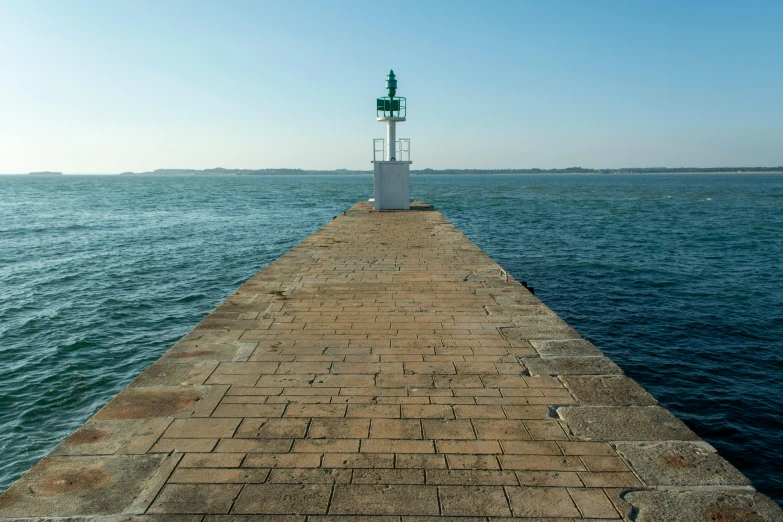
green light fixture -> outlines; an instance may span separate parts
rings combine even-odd
[[[396,77],[393,70],[391,70],[387,77],[386,86],[390,98],[392,98],[396,95],[397,83]]]

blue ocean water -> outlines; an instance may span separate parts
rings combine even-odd
[[[783,503],[783,371],[783,175],[635,175],[467,176],[413,176],[411,194],[432,204],[513,275],[535,287],[536,294],[751,478],[758,489]],[[372,191],[372,177],[157,177],[77,176],[43,178],[0,175],[0,452],[0,490],[5,488],[99,408],[250,276]]]

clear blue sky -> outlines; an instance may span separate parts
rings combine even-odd
[[[229,1],[72,1],[0,0],[0,173],[58,170],[68,173],[110,173],[168,168],[370,168],[372,138],[384,136],[384,125],[375,121],[374,98],[385,94],[384,81],[390,67],[398,74],[399,94],[408,98],[408,121],[398,128],[398,136],[411,138],[413,168],[478,168],[783,165],[783,1],[511,1],[507,2]]]

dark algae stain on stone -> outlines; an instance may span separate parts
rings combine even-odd
[[[136,388],[125,390],[102,409],[94,418],[99,419],[133,419],[159,417],[165,417],[186,411],[194,406],[201,397],[199,391],[140,389]]]
[[[630,519],[637,522],[783,522],[783,513],[772,500],[752,490],[736,489],[723,491],[703,490],[681,490],[633,491],[625,494],[624,498],[633,508]]]
[[[42,495],[74,494],[102,487],[108,483],[110,477],[106,470],[101,468],[96,469],[74,470],[64,470],[52,476],[48,476],[35,485],[30,489],[37,494]]]
[[[712,446],[702,441],[666,441],[646,443],[641,442],[616,443],[617,450],[629,463],[648,485],[656,487],[680,487],[729,486],[743,486],[749,484],[748,480],[733,466],[718,454]]]
[[[67,444],[93,444],[101,441],[110,435],[107,431],[94,428],[85,428],[77,431],[67,438],[64,442]]]
[[[695,463],[688,458],[680,455],[670,454],[667,455],[663,455],[663,459],[667,466],[678,468],[693,468]]]
[[[78,515],[95,515],[118,514],[131,507],[135,499],[139,499],[164,460],[164,455],[120,455],[116,456],[84,456],[46,457],[0,496],[0,517],[68,517]]]

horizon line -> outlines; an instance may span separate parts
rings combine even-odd
[[[715,173],[783,173],[783,166],[723,166],[701,167],[690,166],[686,167],[608,167],[598,168],[573,166],[547,169],[534,167],[526,168],[515,167],[497,168],[435,168],[411,169],[411,173],[448,173],[513,174],[580,173],[590,174],[613,173]],[[286,171],[308,173],[328,173],[339,174],[344,173],[371,174],[373,170],[340,168],[336,169],[311,169],[284,167],[260,168],[236,168],[212,167],[203,169],[183,168],[161,168],[150,171],[94,172],[31,171],[30,172],[0,173],[4,176],[33,175],[106,175],[110,176],[151,175],[196,175],[213,171],[224,172],[228,175],[242,175],[237,173],[260,173],[256,175],[275,175],[276,171],[285,174]]]

